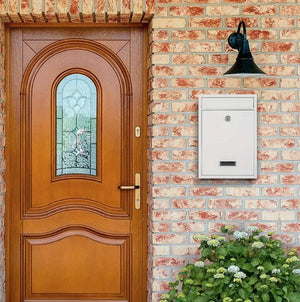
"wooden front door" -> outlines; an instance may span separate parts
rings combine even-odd
[[[91,28],[28,28],[9,28],[9,72],[7,169],[8,173],[7,214],[7,301],[121,301],[140,302],[145,301],[145,251],[146,247],[145,224],[146,218],[144,156],[144,100],[143,96],[144,60],[144,30],[140,28]]]

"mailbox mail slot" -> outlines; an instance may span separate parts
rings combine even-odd
[[[210,95],[200,96],[199,103],[199,178],[245,178],[252,179],[257,177],[257,146],[256,99],[256,95],[224,95],[216,96]]]

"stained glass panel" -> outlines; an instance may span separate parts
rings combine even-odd
[[[96,139],[97,135],[96,131],[97,120],[97,90],[93,81],[88,77],[82,74],[71,74],[62,79],[57,87],[56,96],[56,175],[75,174],[81,174],[96,175],[96,162],[97,156]]]

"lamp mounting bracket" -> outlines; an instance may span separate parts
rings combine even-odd
[[[242,42],[243,38],[243,34],[236,32],[237,33],[232,33],[228,38],[228,42],[231,48],[236,49],[240,49]]]

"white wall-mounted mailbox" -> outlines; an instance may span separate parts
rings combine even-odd
[[[257,115],[256,111],[257,105],[257,99],[256,95],[199,95],[199,156],[198,160],[199,166],[199,178],[204,179],[253,179],[257,177]]]

